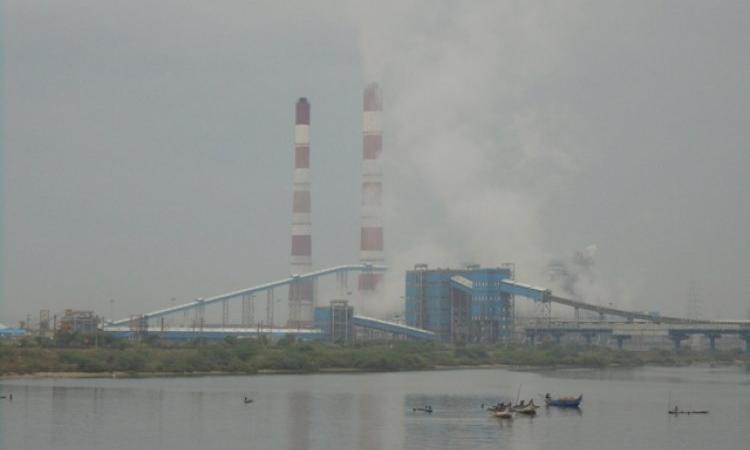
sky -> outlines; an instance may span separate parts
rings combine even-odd
[[[354,1],[40,1],[6,0],[0,4],[2,192],[2,262],[0,322],[13,323],[41,309],[93,309],[101,314],[122,317],[285,277],[289,274],[294,101],[303,95],[312,103],[313,259],[317,268],[358,261],[362,89],[367,82],[379,81],[384,95],[384,145],[387,260],[391,268],[381,301],[383,313],[399,309],[404,270],[419,262],[441,267],[515,262],[519,280],[565,292],[571,284],[550,268],[564,266],[575,279],[571,294],[590,302],[681,315],[686,313],[689,286],[695,286],[704,318],[746,318],[750,313],[750,206],[750,88],[750,6],[747,2],[659,1]]]

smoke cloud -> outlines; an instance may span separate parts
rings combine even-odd
[[[545,208],[575,175],[585,170],[596,155],[593,134],[582,118],[562,108],[535,99],[535,92],[565,56],[565,44],[575,8],[567,1],[536,6],[522,2],[475,2],[470,9],[459,3],[434,4],[426,1],[399,2],[360,5],[361,49],[366,78],[383,81],[385,97],[385,151],[387,186],[389,264],[394,268],[387,298],[398,299],[403,290],[403,270],[417,263],[454,267],[467,261],[492,266],[509,260],[518,264],[521,280],[542,280],[545,270],[547,237],[543,225]]]
[[[553,259],[548,264],[549,277],[551,281],[557,281],[560,286],[562,291],[574,299],[580,299],[582,296],[580,285],[583,282],[591,283],[595,279],[593,270],[595,262],[594,257],[597,249],[596,245],[591,244],[583,251],[577,251],[572,257],[565,259]]]

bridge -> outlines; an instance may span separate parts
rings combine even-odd
[[[610,337],[616,340],[619,348],[623,347],[623,342],[636,336],[666,337],[672,340],[675,351],[680,350],[682,341],[694,335],[704,336],[709,342],[709,347],[712,351],[716,349],[716,340],[723,336],[737,336],[745,342],[746,351],[750,353],[750,321],[726,321],[700,322],[696,321],[672,323],[664,322],[657,323],[635,322],[599,322],[557,321],[546,323],[536,323],[532,321],[521,326],[526,336],[532,343],[538,338],[549,336],[559,342],[563,335],[578,335],[584,338],[589,345],[593,337],[598,335]]]

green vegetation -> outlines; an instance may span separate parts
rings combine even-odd
[[[321,343],[295,342],[291,336],[272,343],[264,339],[242,339],[228,338],[220,342],[193,342],[181,344],[163,342],[152,336],[139,343],[86,336],[61,336],[56,339],[26,338],[19,341],[0,342],[0,375],[29,374],[44,372],[77,372],[96,373],[123,372],[134,374],[197,374],[211,372],[231,373],[288,372],[309,373],[330,370],[386,371],[421,370],[445,367],[500,365],[546,368],[551,367],[588,367],[635,366],[647,364],[668,365],[687,365],[697,363],[750,363],[750,357],[738,351],[708,353],[687,351],[678,353],[666,351],[632,352],[599,347],[544,345],[532,347],[516,345],[448,345],[433,343],[401,341],[370,342],[345,346]]]

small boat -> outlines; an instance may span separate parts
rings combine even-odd
[[[253,403],[254,400],[247,397],[244,397],[244,400],[243,400],[245,404]]]
[[[492,412],[501,411],[507,408],[509,406],[507,406],[503,403],[498,403],[495,405],[493,405],[485,407],[483,403],[482,408],[484,408]]]
[[[569,408],[578,408],[582,400],[582,394],[577,397],[570,396],[566,397],[552,398],[548,392],[545,396],[545,403],[547,406],[551,406]]]
[[[523,401],[511,407],[512,411],[521,413],[522,414],[535,414],[535,410],[540,406],[535,405],[532,398],[528,403],[523,402]]]
[[[502,409],[500,410],[495,410],[493,414],[495,418],[504,419],[512,419],[513,417],[513,413],[508,409]]]
[[[513,411],[519,414],[531,416],[536,415],[536,411],[537,407],[534,405],[527,405],[527,406],[520,408],[514,408]]]
[[[706,410],[679,410],[677,406],[676,406],[672,409],[668,410],[668,414],[676,415],[683,414],[707,414],[710,412]]]
[[[413,412],[424,412],[428,414],[432,414],[433,410],[431,406],[429,405],[427,405],[423,407],[417,407],[413,408]]]

